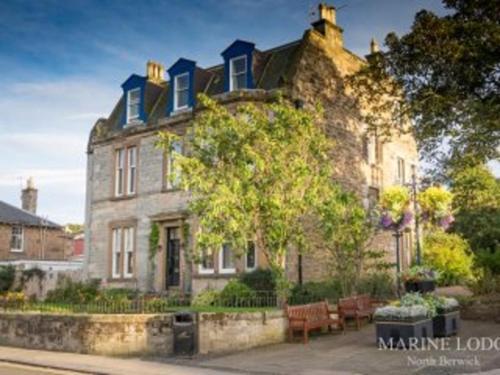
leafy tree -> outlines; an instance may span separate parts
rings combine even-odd
[[[204,95],[198,99],[204,108],[195,118],[184,139],[187,151],[185,155],[175,154],[174,158],[178,164],[178,176],[181,187],[190,192],[189,210],[199,220],[196,237],[192,244],[192,252],[197,254],[219,248],[225,243],[229,244],[236,255],[244,253],[249,241],[255,241],[258,248],[262,250],[277,280],[277,289],[285,297],[289,289],[284,270],[286,255],[292,245],[305,250],[308,245],[305,237],[306,217],[314,214],[315,210],[331,188],[331,177],[330,156],[332,144],[325,134],[321,110],[310,111],[297,109],[278,96],[271,104],[253,105],[240,105],[233,112]],[[159,146],[168,150],[173,150],[172,144],[179,136],[163,131],[159,136]]]
[[[440,229],[436,229],[427,234],[424,238],[423,244],[424,256],[424,264],[434,270],[438,271],[438,283],[441,285],[449,285],[460,284],[473,280],[473,275],[472,271],[474,258],[467,241],[456,234],[447,233]]]
[[[328,252],[330,256],[330,262],[333,272],[340,282],[343,295],[348,295],[355,290],[360,279],[365,260],[376,258],[376,253],[367,249],[368,241],[372,236],[373,232],[373,226],[369,224],[369,219],[364,208],[357,197],[353,193],[344,192],[340,189],[333,189],[329,197],[325,201],[320,211],[321,213],[320,227],[322,231],[324,242],[322,245]]]
[[[369,64],[351,79],[354,91],[366,110],[363,116],[371,131],[390,138],[394,129],[414,132],[423,155],[431,162],[439,161],[441,167],[451,164],[460,164],[465,155],[476,163],[499,157],[500,127],[498,112],[500,113],[499,77],[500,59],[500,2],[487,0],[442,0],[448,12],[442,17],[424,9],[417,13],[410,31],[402,37],[390,32],[385,39],[386,51],[372,54],[369,58]],[[408,128],[408,118],[413,126]]]
[[[500,252],[500,183],[485,165],[479,165],[466,168],[458,168],[451,172],[451,189],[454,195],[453,201],[453,205],[456,212],[453,230],[461,235],[468,240],[473,250],[477,251],[481,249],[492,252],[496,250]]]

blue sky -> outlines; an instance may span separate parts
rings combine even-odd
[[[57,222],[83,222],[84,212],[86,145],[89,131],[97,118],[108,115],[121,93],[120,84],[132,73],[144,74],[146,61],[150,59],[158,60],[168,67],[180,57],[196,60],[201,67],[221,63],[220,52],[237,38],[253,41],[261,50],[300,38],[312,19],[310,12],[316,8],[318,1],[302,0],[167,0],[162,1],[96,0],[1,0],[0,5],[0,110],[0,146],[3,156],[0,160],[0,199],[16,205],[20,204],[20,183],[32,175],[39,190],[39,213]],[[410,27],[415,12],[423,8],[444,12],[438,0],[339,0],[335,4],[338,8],[337,22],[344,28],[345,46],[361,56],[368,52],[370,37],[376,37],[380,42],[389,31],[404,32]]]

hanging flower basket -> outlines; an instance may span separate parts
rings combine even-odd
[[[418,202],[421,208],[421,217],[423,222],[428,226],[439,227],[446,231],[454,221],[451,207],[453,196],[450,192],[439,186],[433,186],[428,188],[424,191],[418,194]]]
[[[407,188],[402,186],[394,186],[388,188],[382,193],[381,200],[381,207],[382,213],[380,223],[383,228],[389,230],[396,230],[401,231],[410,224],[413,218],[413,214],[410,209],[410,194]]]

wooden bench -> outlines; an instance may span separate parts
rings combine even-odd
[[[356,323],[356,328],[359,330],[361,326],[361,320],[364,319],[371,321],[375,310],[372,300],[368,294],[364,294],[340,299],[338,303],[338,308],[339,314],[345,322],[348,319],[354,319]]]
[[[308,335],[309,331],[322,328],[323,327],[328,327],[328,331],[332,331],[332,325],[338,325],[344,332],[344,323],[341,317],[334,319],[329,315],[333,312],[329,308],[327,301],[322,302],[292,306],[285,305],[285,312],[289,320],[288,335],[289,341],[293,340],[294,331],[302,331],[304,344],[308,344]]]

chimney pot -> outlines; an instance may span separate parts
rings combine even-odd
[[[336,9],[334,6],[330,6],[324,3],[320,3],[318,7],[319,9],[319,16],[320,20],[325,20],[330,22],[335,25],[336,25]]]
[[[22,204],[22,209],[31,213],[36,214],[37,208],[37,199],[38,191],[35,187],[33,177],[29,177],[27,181],[26,188],[22,190],[21,198]]]
[[[148,80],[157,83],[163,82],[164,80],[164,72],[165,70],[163,65],[157,62],[150,60],[147,63],[147,67],[146,71]]]
[[[378,43],[375,38],[372,38],[370,44],[370,52],[371,54],[378,53],[380,50]]]

